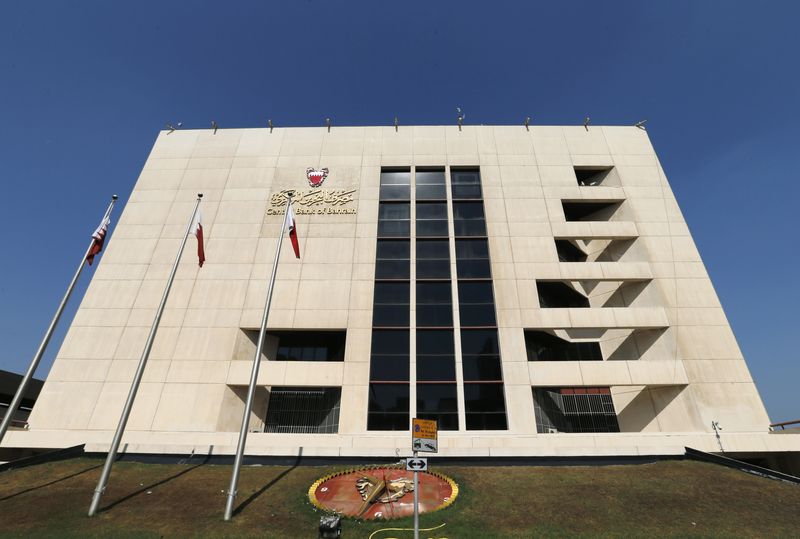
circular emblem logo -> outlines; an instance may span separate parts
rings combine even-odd
[[[310,501],[318,508],[343,515],[367,520],[398,518],[413,515],[413,473],[397,467],[372,467],[340,472],[321,478],[311,486],[308,493]],[[419,494],[419,507],[420,513],[432,512],[448,506],[454,501],[458,494],[458,487],[453,480],[441,474],[433,472],[418,472]]]
[[[322,185],[327,176],[329,172],[329,168],[316,169],[309,167],[306,171],[307,178],[310,186],[313,187],[318,187]]]

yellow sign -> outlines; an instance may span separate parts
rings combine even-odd
[[[412,427],[413,430],[412,435],[413,438],[422,438],[430,440],[437,440],[437,421],[413,418]]]

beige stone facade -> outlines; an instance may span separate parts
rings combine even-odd
[[[439,433],[443,455],[616,455],[681,453],[685,445],[709,451],[751,452],[800,450],[800,435],[770,435],[767,413],[646,132],[632,127],[532,126],[417,126],[413,127],[362,127],[193,130],[161,132],[101,258],[31,416],[29,432],[9,432],[7,445],[51,448],[87,442],[87,450],[107,450],[197,193],[201,191],[207,263],[198,269],[192,236],[188,240],[123,441],[126,451],[154,453],[233,453],[255,346],[247,332],[259,326],[282,216],[273,196],[286,188],[313,192],[306,178],[307,167],[330,169],[321,190],[350,192],[351,202],[321,201],[295,205],[302,257],[296,260],[285,240],[268,325],[271,330],[332,329],[347,331],[343,362],[275,361],[275,343],[267,340],[247,454],[364,455],[394,456],[411,450],[408,431],[367,431],[375,264],[381,170],[391,167],[415,171],[423,167],[444,168],[452,237],[451,171],[460,166],[480,169],[502,368],[507,430],[466,430],[462,366],[457,356],[459,430]],[[538,433],[533,387],[609,387],[620,432]],[[282,434],[262,432],[268,390],[276,386],[341,388],[337,434]],[[524,331],[543,330],[567,342],[598,342],[604,361],[529,361]],[[589,308],[542,308],[536,286],[543,281],[560,282],[588,297]],[[592,221],[566,220],[564,202],[611,202],[604,214]],[[587,254],[585,262],[560,262],[555,239],[571,241]],[[607,169],[600,185],[580,185],[575,173],[587,167]],[[409,416],[416,415],[414,359],[411,355]],[[411,293],[412,351],[415,304]],[[411,290],[416,256],[411,249]],[[718,442],[711,421],[723,428]]]

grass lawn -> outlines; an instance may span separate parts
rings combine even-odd
[[[420,533],[423,538],[500,538],[546,536],[656,536],[797,537],[800,533],[800,486],[769,480],[711,464],[688,461],[668,461],[651,464],[592,467],[484,467],[440,466],[435,469],[452,477],[462,490],[454,505],[442,511],[421,516],[422,529],[447,524],[435,531]],[[103,461],[80,458],[0,473],[0,537],[246,537],[315,538],[319,513],[307,502],[307,489],[313,481],[342,467],[264,466],[243,468],[238,499],[239,511],[232,522],[223,522],[222,516],[231,467],[199,464],[165,465],[117,462],[98,517],[88,518],[86,513]],[[376,529],[411,527],[411,518],[382,522],[344,521],[343,538],[368,538]],[[411,531],[388,531],[375,534],[372,539],[411,538]]]

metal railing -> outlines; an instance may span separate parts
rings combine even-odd
[[[794,425],[800,428],[800,420],[792,420],[794,421],[789,421],[770,424],[770,429],[774,430],[779,427],[781,430],[785,430],[787,426],[790,427]]]

